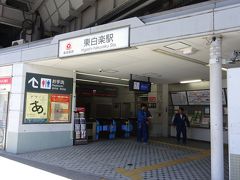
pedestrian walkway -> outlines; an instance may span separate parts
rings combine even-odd
[[[112,141],[108,140],[106,141],[94,142],[87,145],[75,146],[29,153],[17,155],[18,158],[26,159],[32,161],[54,166],[73,171],[93,175],[96,177],[107,179],[133,179],[170,180],[168,179],[205,180],[210,179],[210,152],[207,145],[202,143],[204,148],[199,148],[201,143],[197,143],[197,147],[177,145],[175,143],[171,143],[155,140],[152,141],[147,145],[135,142],[135,140],[114,140]],[[225,161],[225,178],[228,179],[228,168],[227,155]]]
[[[27,165],[2,157],[0,157],[0,168],[1,170],[0,175],[0,179],[5,180],[17,179],[32,180],[41,180],[45,179],[58,180],[66,180],[69,178],[64,178],[64,177],[53,174]]]

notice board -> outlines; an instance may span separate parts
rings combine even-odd
[[[26,73],[25,92],[24,118],[23,121],[24,124],[32,124],[37,123],[35,124],[52,123],[71,123],[71,103],[73,87],[73,79],[71,78],[62,77],[30,73]]]

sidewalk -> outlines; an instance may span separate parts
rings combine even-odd
[[[19,156],[17,155],[11,154],[1,151],[0,152],[0,169],[1,173],[0,178],[2,180],[14,179],[35,180],[66,180],[70,179],[77,180],[100,180],[103,178],[97,176],[89,175],[82,173],[65,169],[60,167],[46,164],[17,157]]]

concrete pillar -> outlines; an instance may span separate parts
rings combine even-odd
[[[222,65],[222,54],[221,50],[222,42],[221,38],[217,37],[218,38],[213,38],[210,49],[210,107],[211,129],[211,179],[214,180],[223,180],[224,178],[224,164],[223,143],[223,118],[222,95],[222,69],[221,71]]]

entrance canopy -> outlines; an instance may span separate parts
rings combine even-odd
[[[35,62],[30,62],[33,64],[48,66],[68,70],[74,70],[80,72],[113,77],[124,79],[128,79],[131,74],[148,77],[155,83],[177,83],[184,80],[198,79],[209,80],[209,68],[208,64],[209,58],[209,43],[211,42],[211,38],[202,36],[202,37],[184,39],[177,41],[171,41],[169,42],[138,46],[127,49],[107,52],[81,56],[72,57],[60,59],[54,59]],[[223,59],[228,60],[232,57],[232,53],[235,48],[240,46],[240,32],[223,33]]]
[[[133,18],[104,25],[64,34],[40,41],[4,49],[0,50],[0,65],[11,64],[21,62],[53,67],[68,70],[115,77],[120,78],[128,79],[130,74],[134,74],[142,76],[151,77],[153,82],[158,83],[176,83],[182,80],[196,79],[209,80],[209,67],[207,66],[209,61],[209,50],[213,35],[222,37],[223,47],[223,59],[229,60],[236,47],[239,47],[240,22],[233,20],[240,18],[239,9],[240,11],[240,4],[236,1],[220,1],[216,3],[210,2],[191,6],[169,11],[168,12],[155,14],[139,18]],[[116,49],[113,51],[102,52],[66,58],[58,58],[59,41],[85,36],[101,32],[106,32],[112,29],[117,29],[129,26],[129,42],[130,48],[122,49]]]

